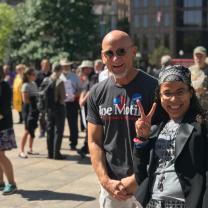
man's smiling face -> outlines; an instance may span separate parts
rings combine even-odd
[[[116,38],[112,37],[105,40],[102,45],[102,58],[108,69],[115,77],[116,78],[120,79],[124,78],[133,67],[133,61],[136,51],[135,47],[133,46],[131,41],[129,39],[121,38]]]

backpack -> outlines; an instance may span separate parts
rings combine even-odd
[[[45,113],[50,109],[52,110],[55,106],[55,85],[56,81],[52,80],[49,78],[45,78],[41,84],[39,90],[38,100],[37,103],[37,107],[40,113]]]

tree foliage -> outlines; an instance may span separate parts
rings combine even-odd
[[[10,35],[11,35],[15,20],[16,15],[15,14],[15,10],[10,6],[5,3],[0,3],[0,62],[4,62],[3,61],[6,57],[7,50],[9,47],[9,43]]]
[[[129,33],[130,27],[129,22],[127,17],[125,17],[123,18],[119,20],[118,19],[117,27],[118,29],[123,31],[127,33]]]
[[[160,66],[160,60],[162,56],[167,54],[171,54],[171,53],[170,49],[169,49],[162,45],[158,46],[160,47],[155,48],[151,54],[149,56],[149,63],[156,66]]]
[[[26,0],[24,4],[19,5],[17,9],[18,17],[15,30],[13,34],[12,43],[11,42],[12,51],[11,58],[17,61],[28,63],[28,62],[32,63],[45,57],[48,57],[54,59],[54,57],[60,57],[60,54],[66,54],[71,59],[92,58],[92,54],[94,49],[94,44],[97,36],[98,38],[97,27],[95,23],[95,18],[92,13],[92,0],[52,0]]]

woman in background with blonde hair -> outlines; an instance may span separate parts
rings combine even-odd
[[[16,74],[13,85],[13,107],[19,114],[19,122],[17,123],[21,123],[23,122],[22,113],[22,101],[23,103],[22,99],[21,90],[22,85],[23,73],[26,67],[24,64],[18,64],[16,67]]]

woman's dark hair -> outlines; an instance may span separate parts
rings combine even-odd
[[[195,121],[197,116],[199,115],[203,117],[204,119],[205,115],[205,111],[201,106],[195,92],[194,88],[191,86],[189,86],[189,90],[193,92],[193,94],[190,100],[190,105],[188,110],[185,115],[183,119],[183,121]],[[155,102],[157,103],[156,112],[153,119],[154,119],[155,123],[167,122],[169,120],[169,116],[165,110],[163,108],[161,104],[160,97],[160,87],[159,85],[155,91]]]
[[[30,67],[28,69],[27,67],[23,74],[23,83],[25,83],[29,82],[29,80],[28,76],[34,73],[35,73],[35,69]]]

